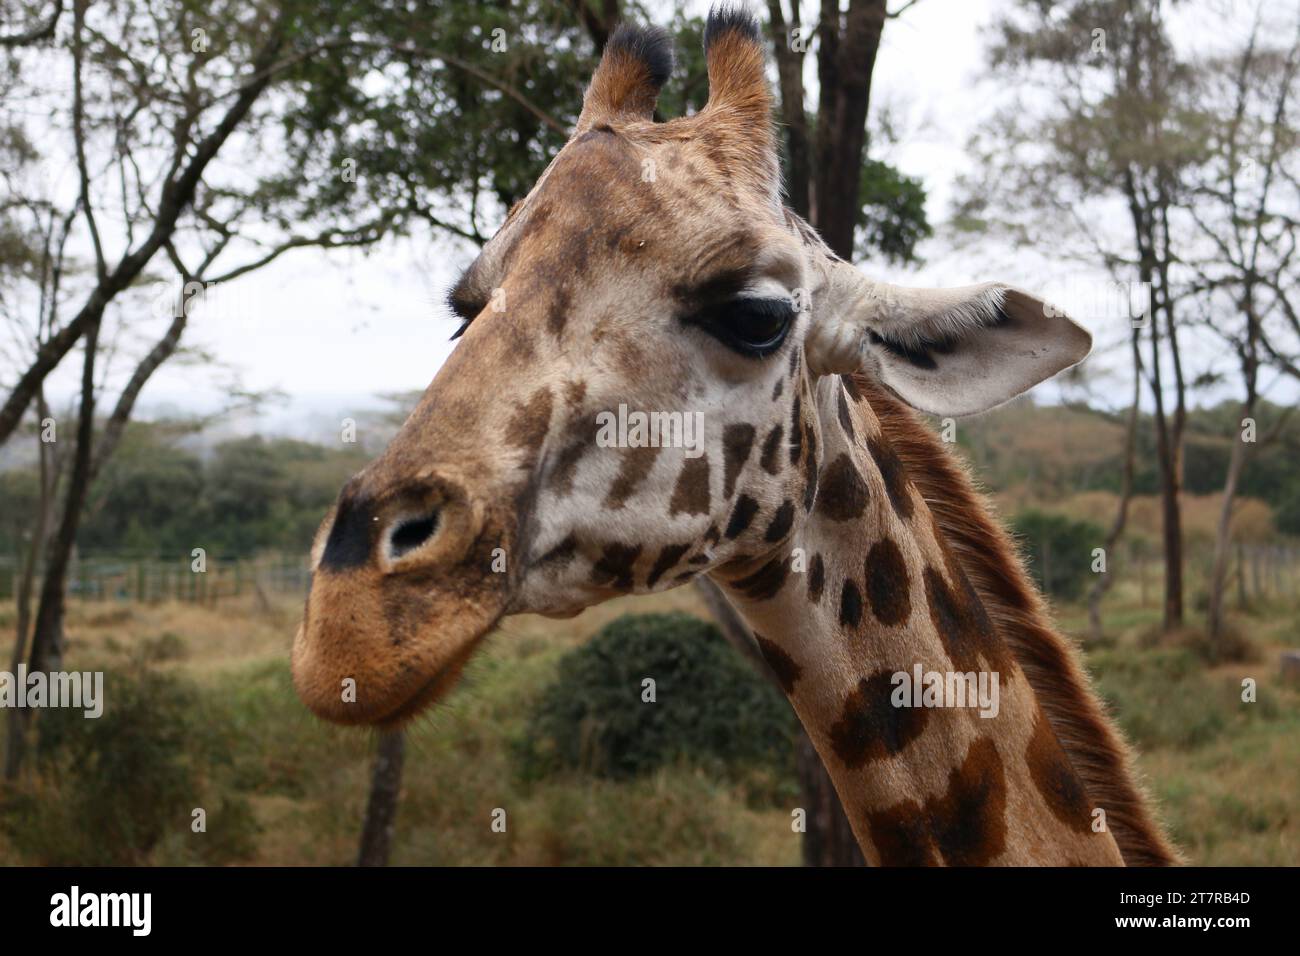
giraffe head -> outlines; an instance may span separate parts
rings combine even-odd
[[[525,612],[567,616],[618,594],[671,589],[702,573],[759,561],[805,521],[819,493],[821,414],[811,390],[818,377],[863,369],[924,410],[961,415],[991,407],[1084,357],[1088,334],[1024,293],[994,284],[950,291],[906,290],[871,281],[829,253],[808,226],[783,207],[760,30],[746,14],[714,9],[705,32],[710,100],[700,113],[663,123],[653,120],[656,97],[672,66],[664,33],[623,27],[612,36],[591,82],[573,136],[455,286],[449,298],[464,322],[462,339],[385,453],[345,485],[312,546],[312,587],[292,652],[295,686],[312,711],[338,722],[394,725],[410,717],[449,690],[477,644],[504,615]]]

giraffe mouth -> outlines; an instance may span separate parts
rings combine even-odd
[[[388,731],[400,728],[448,695],[457,683],[465,667],[478,645],[480,638],[470,642],[441,667],[418,688],[394,709],[372,721],[373,725],[382,730]]]

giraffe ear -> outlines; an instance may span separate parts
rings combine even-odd
[[[810,366],[817,373],[863,371],[875,375],[912,407],[942,416],[980,413],[1007,401],[1061,371],[1082,361],[1091,349],[1091,335],[1057,309],[1022,290],[996,283],[950,289],[913,289],[871,282],[842,263],[835,270],[849,269],[857,278],[851,300],[814,322],[805,344]]]
[[[706,109],[733,112],[749,123],[765,128],[770,126],[772,100],[765,73],[765,58],[760,27],[757,20],[743,7],[715,3],[710,9],[704,33],[704,44],[709,84],[709,99]]]
[[[672,38],[660,28],[620,24],[607,40],[601,60],[584,95],[583,106],[576,128],[577,133],[584,132],[597,125],[615,120],[651,120],[660,90],[670,74],[673,66]]]

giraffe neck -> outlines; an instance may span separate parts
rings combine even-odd
[[[828,769],[867,860],[878,865],[917,864],[1121,864],[1119,848],[1110,833],[1095,826],[1094,809],[1028,682],[891,447],[868,403],[855,398],[837,376],[827,376],[807,388],[807,452],[821,448],[817,496],[805,523],[779,549],[715,575],[747,622]]]

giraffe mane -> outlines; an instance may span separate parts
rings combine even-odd
[[[1105,809],[1106,822],[1127,865],[1172,865],[1184,862],[1159,826],[1137,774],[1129,748],[1103,709],[1073,644],[1054,627],[1042,596],[1029,578],[1010,534],[995,516],[990,501],[977,490],[966,466],[954,456],[899,398],[876,380],[858,373],[852,379],[873,408],[885,434],[930,509],[939,530],[978,593],[992,621],[1009,646],[1092,803]]]

